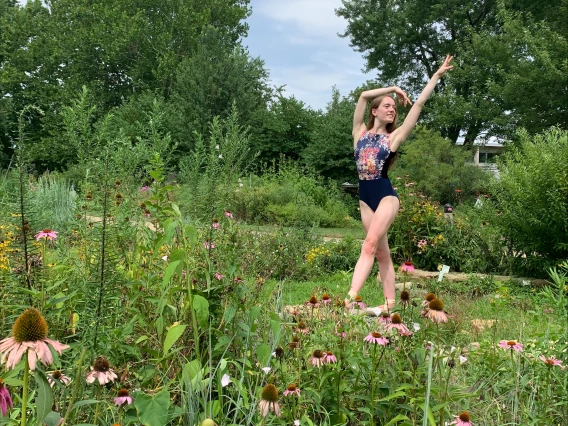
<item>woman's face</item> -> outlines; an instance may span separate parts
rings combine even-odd
[[[372,110],[374,116],[381,122],[392,123],[396,116],[396,106],[395,102],[391,97],[385,96],[378,107]]]

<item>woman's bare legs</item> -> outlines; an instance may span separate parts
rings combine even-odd
[[[376,257],[379,262],[379,266],[381,273],[381,277],[386,298],[394,300],[394,270],[390,256],[390,251],[388,247],[387,232],[399,209],[399,199],[393,196],[386,196],[380,203],[377,209],[374,213],[370,207],[363,202],[360,202],[361,216],[366,235],[365,239],[362,245],[361,254],[354,271],[351,287],[348,294],[352,299],[356,296],[371,272]]]

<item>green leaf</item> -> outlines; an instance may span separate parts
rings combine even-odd
[[[43,423],[47,426],[57,426],[61,418],[60,414],[56,412],[52,411],[44,418]]]
[[[231,305],[229,305],[225,310],[224,315],[224,319],[226,323],[230,323],[234,317],[237,311],[237,308]]]
[[[258,362],[260,363],[261,367],[264,367],[268,365],[270,360],[271,352],[270,348],[271,347],[266,344],[262,343],[257,346],[256,351]]]
[[[209,301],[202,296],[198,295],[194,295],[193,300],[193,307],[195,311],[198,321],[202,327],[207,327],[208,323],[209,315]]]
[[[36,405],[36,415],[37,421],[41,423],[52,410],[53,400],[53,395],[52,390],[43,372],[36,370],[34,374],[35,380],[36,381],[38,394],[35,401]]]
[[[174,261],[168,264],[168,265],[164,273],[164,277],[163,278],[162,283],[164,286],[168,284],[176,269],[181,262],[181,261],[177,260],[179,261]]]
[[[162,426],[167,423],[170,401],[169,392],[164,390],[153,396],[150,396],[145,394],[141,394],[137,396],[134,403],[141,423],[145,426]]]
[[[163,351],[164,357],[168,353],[171,348],[175,343],[181,336],[186,329],[187,325],[183,324],[176,324],[171,327],[168,331],[166,337],[164,341],[164,353]]]
[[[401,421],[406,420],[410,420],[407,416],[400,414],[388,422],[385,426],[393,425]]]
[[[186,237],[188,238],[190,246],[194,246],[196,244],[197,240],[197,230],[195,227],[191,225],[187,225],[184,232]]]
[[[93,399],[90,399],[86,400],[82,400],[75,403],[72,408],[73,409],[79,408],[83,406],[95,404],[102,402],[102,401],[97,400]]]

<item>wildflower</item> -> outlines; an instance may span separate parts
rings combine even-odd
[[[387,331],[392,331],[390,330],[396,329],[401,336],[411,336],[412,332],[409,330],[407,326],[403,324],[400,315],[396,313],[392,315],[391,319],[391,323],[387,325]]]
[[[229,385],[231,381],[230,376],[228,374],[224,374],[221,380],[221,383],[222,387],[225,387]]]
[[[27,353],[27,357],[30,369],[35,371],[37,360],[41,361],[45,366],[49,366],[54,362],[48,344],[61,356],[63,350],[69,348],[69,346],[54,340],[47,338],[48,328],[46,321],[37,309],[33,308],[27,309],[17,318],[12,330],[13,337],[6,338],[0,341],[0,360],[2,363],[6,362],[6,369],[11,369],[16,367],[23,355]]]
[[[415,268],[412,261],[405,261],[400,267],[400,271],[403,272],[411,272],[415,270]]]
[[[206,240],[203,244],[205,248],[205,249],[209,250],[214,248],[215,247],[214,243],[208,240]]]
[[[331,300],[330,296],[326,293],[324,293],[321,300],[324,305],[330,304]]]
[[[148,186],[143,186],[140,190],[141,193],[145,193],[151,190],[152,189]]]
[[[427,293],[425,297],[425,299],[422,303],[423,308],[424,307],[426,307],[430,304],[429,303],[435,299],[436,299],[436,295],[433,293]]]
[[[267,374],[271,371],[271,367],[263,367],[262,370],[265,374]]]
[[[224,212],[224,215],[229,218],[232,219],[234,218],[232,213],[228,210]]]
[[[284,350],[281,346],[277,347],[273,353],[273,356],[279,359],[283,357],[284,353]]]
[[[223,275],[218,272],[217,271],[214,275],[214,276],[217,280],[221,280],[225,277]]]
[[[517,352],[522,352],[523,350],[523,345],[519,343],[514,340],[506,341],[508,340],[501,340],[498,346],[506,350],[509,349],[513,351],[513,350]]]
[[[538,358],[542,361],[546,363],[549,367],[556,366],[562,367],[562,361],[557,359],[553,356],[552,356],[549,358],[546,357],[542,355]]]
[[[214,218],[216,219],[213,219],[212,226],[213,229],[218,229],[220,228],[220,224],[218,220],[218,219]]]
[[[51,388],[54,388],[53,387],[57,381],[60,382],[66,386],[70,383],[71,379],[67,376],[63,374],[60,370],[56,370],[46,376],[49,383]]]
[[[316,296],[311,296],[308,302],[307,303],[308,306],[314,308],[319,306],[318,300]]]
[[[294,384],[290,384],[287,388],[283,393],[284,396],[287,396],[295,394],[296,395],[299,397],[300,395],[300,389]]]
[[[324,359],[324,363],[328,364],[331,363],[335,363],[337,362],[337,358],[336,357],[333,353],[332,351],[327,351],[325,354]]]
[[[407,290],[403,290],[400,295],[400,303],[405,307],[409,305],[410,299],[410,294]]]
[[[114,400],[115,405],[119,406],[128,405],[132,404],[133,400],[133,399],[129,394],[128,390],[124,388],[121,388],[118,392],[117,396]]]
[[[467,361],[467,357],[466,357],[462,355],[459,356],[460,365],[466,362]]]
[[[49,229],[45,229],[35,234],[36,241],[38,241],[43,238],[44,239],[51,240],[49,241],[56,239],[58,233]]]
[[[354,299],[353,303],[352,304],[352,308],[355,309],[357,308],[362,310],[366,309],[366,305],[367,304],[363,303],[362,298],[360,295],[357,295]]]
[[[428,245],[427,240],[423,239],[419,241],[418,240],[417,246],[419,249],[423,249],[423,248]]]
[[[306,324],[305,322],[301,321],[297,323],[296,331],[304,334],[308,334],[309,333],[309,329]]]
[[[273,384],[269,384],[264,387],[261,396],[261,400],[259,404],[260,413],[265,418],[270,412],[274,412],[276,416],[280,416],[280,407],[278,403],[278,392],[276,388]]]
[[[413,323],[412,326],[413,324],[413,328],[414,332],[418,332],[420,329],[421,328],[419,323]]]
[[[7,389],[3,383],[3,381],[0,377],[0,411],[3,417],[4,416],[6,415],[7,410],[13,408],[13,403],[10,395]]]
[[[470,417],[468,413],[464,411],[458,416],[453,416],[457,419],[450,423],[450,425],[463,426],[472,426],[472,424],[470,421]]]
[[[300,420],[294,420],[294,421],[293,425],[296,426],[300,426],[301,424]]]
[[[378,319],[378,323],[380,324],[387,325],[391,323],[391,318],[390,314],[386,311],[382,312]]]
[[[149,218],[151,216],[151,212],[147,209],[145,209],[144,214],[145,217]]]
[[[90,384],[97,380],[98,380],[100,385],[104,385],[113,381],[118,378],[114,371],[110,368],[110,364],[106,358],[101,356],[96,359],[94,363],[91,367],[91,371],[87,375],[86,382]]]
[[[244,279],[239,275],[236,277],[235,277],[234,281],[237,283],[244,283]]]
[[[300,340],[297,336],[293,336],[292,339],[292,340],[288,345],[289,348],[292,349],[298,349],[300,346]]]
[[[444,305],[442,301],[438,299],[434,299],[429,303],[427,312],[425,313],[425,317],[430,319],[435,323],[439,324],[440,323],[445,323],[448,321],[448,317],[444,310]]]
[[[315,350],[309,360],[312,365],[317,367],[321,367],[324,363],[326,353],[320,350]]]
[[[364,339],[364,341],[375,344],[380,344],[378,345],[386,346],[389,342],[389,340],[381,335],[380,333],[376,332],[370,332]]]

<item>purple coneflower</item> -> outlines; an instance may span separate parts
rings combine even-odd
[[[403,290],[400,295],[400,303],[405,307],[407,307],[409,305],[410,301],[410,294],[407,290]]]
[[[208,240],[206,240],[203,244],[205,248],[205,249],[209,250],[214,248],[215,247],[214,243]]]
[[[61,370],[56,370],[46,375],[48,381],[52,389],[56,382],[61,382],[62,384],[66,386],[70,383],[71,379],[67,376],[62,373]]]
[[[331,299],[329,295],[326,293],[325,292],[322,296],[321,302],[325,305],[331,303]]]
[[[320,350],[317,350],[313,351],[312,355],[309,359],[310,362],[313,366],[320,367],[324,364],[326,353]]]
[[[234,278],[234,282],[239,283],[244,283],[244,279],[239,275]]]
[[[284,396],[294,395],[294,394],[300,397],[300,389],[294,384],[290,384],[287,388],[283,393]]]
[[[400,267],[400,271],[403,272],[411,272],[415,270],[415,268],[412,261],[405,261]]]
[[[433,293],[427,293],[425,297],[425,299],[422,303],[423,308],[424,307],[428,307],[429,303],[434,300],[436,299],[436,295]]]
[[[232,219],[233,219],[233,214],[228,210],[224,212],[224,215],[229,218]]]
[[[119,406],[128,405],[132,404],[133,400],[134,400],[129,394],[128,390],[124,388],[120,388],[118,392],[117,396],[114,400],[115,405]]]
[[[517,352],[522,352],[523,350],[523,345],[514,340],[501,340],[498,346],[506,350],[509,349],[513,351],[513,350]]]
[[[366,305],[367,304],[363,303],[362,298],[360,295],[357,295],[352,303],[352,309],[359,309],[363,310],[366,309]]]
[[[23,355],[27,353],[27,357],[30,369],[34,371],[38,360],[46,366],[53,364],[53,356],[47,344],[51,345],[56,352],[61,356],[63,350],[69,348],[69,346],[47,338],[48,328],[46,321],[37,309],[33,308],[28,308],[17,318],[12,330],[13,337],[6,338],[0,341],[0,362],[6,362],[6,369],[8,370],[16,367]]]
[[[35,237],[37,241],[38,241],[43,238],[51,241],[57,238],[57,232],[49,229],[44,229],[36,234]]]
[[[391,323],[391,318],[390,314],[386,311],[385,311],[381,313],[381,314],[378,318],[378,323],[380,324],[387,325]]]
[[[325,364],[334,363],[338,362],[336,357],[333,353],[332,351],[327,351],[326,353],[325,351],[324,362]]]
[[[306,303],[308,307],[314,308],[319,306],[319,304],[318,300],[316,296],[311,296],[308,302]]]
[[[304,334],[308,334],[309,333],[309,329],[304,321],[299,321],[296,328],[296,331]]]
[[[389,342],[387,338],[383,337],[380,333],[376,332],[370,332],[364,339],[364,341],[375,344],[380,344],[378,345],[386,346]]]
[[[549,358],[548,358],[543,355],[542,355],[538,358],[542,361],[547,364],[548,367],[557,366],[562,367],[562,361],[557,359],[553,356],[552,356]]]
[[[110,364],[108,360],[104,357],[101,356],[96,359],[94,363],[91,367],[91,371],[87,374],[86,381],[88,384],[94,383],[95,380],[98,380],[100,385],[104,385],[113,381],[118,378],[114,371],[110,368]]]
[[[217,271],[214,275],[214,276],[217,280],[221,280],[225,277],[223,275],[218,272]]]
[[[403,324],[400,315],[395,313],[391,317],[391,323],[387,325],[387,331],[391,331],[392,329],[396,329],[401,336],[411,336],[412,332],[408,329],[408,327]]]
[[[291,341],[288,345],[289,348],[292,349],[299,349],[300,347],[300,340],[297,336],[293,336]]]
[[[420,250],[421,249],[426,246],[428,245],[427,240],[423,239],[419,241],[418,240],[417,246]]]
[[[443,302],[439,299],[435,299],[429,302],[428,308],[425,313],[425,317],[438,324],[441,323],[445,323],[448,321],[448,317],[444,310],[444,306]]]
[[[212,228],[214,229],[218,229],[220,228],[220,224],[218,220],[219,219],[214,218],[212,224]]]
[[[269,384],[264,387],[261,396],[261,400],[259,404],[260,414],[261,412],[262,417],[266,417],[270,412],[274,412],[276,416],[280,416],[280,407],[278,403],[278,392],[276,388],[273,384]]]
[[[13,408],[13,403],[10,395],[8,390],[3,383],[3,381],[0,377],[0,411],[2,415],[2,416],[6,416],[7,410]]]
[[[450,425],[463,426],[472,426],[472,423],[470,422],[470,418],[469,414],[465,411],[461,413],[460,412],[459,416],[453,416],[457,419],[450,423]]]

